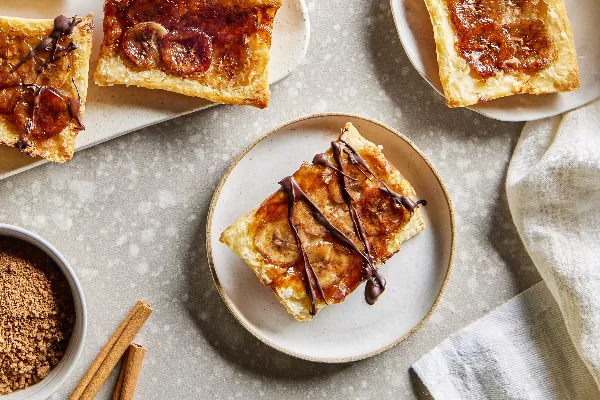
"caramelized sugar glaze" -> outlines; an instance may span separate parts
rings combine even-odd
[[[248,38],[258,34],[261,40],[270,41],[272,24],[277,8],[269,5],[245,6],[240,1],[180,0],[108,0],[105,5],[104,33],[104,46],[116,46],[130,67],[141,69],[159,68],[169,73],[202,81],[203,75],[210,69],[211,74],[224,81],[241,78],[249,70],[252,60]]]
[[[79,129],[83,129],[80,119],[80,99],[74,82],[68,79],[70,68],[70,53],[78,48],[70,38],[73,28],[82,20],[78,18],[67,18],[61,15],[54,20],[54,27],[47,37],[28,37],[13,31],[0,31],[0,115],[7,116],[22,132],[16,147],[21,149],[29,147],[31,138],[39,142],[50,138],[62,132],[71,120],[75,120]]]
[[[270,277],[270,288],[291,288],[296,292],[306,291],[312,305],[311,316],[316,313],[317,298],[327,304],[339,303],[366,279],[365,298],[372,305],[385,288],[385,281],[374,266],[384,263],[391,255],[387,246],[409,221],[415,208],[425,201],[416,203],[402,195],[402,188],[380,180],[378,176],[387,176],[393,168],[388,162],[382,161],[366,150],[359,155],[350,147],[334,141],[331,150],[324,154],[317,155],[311,164],[305,163],[293,176],[280,181],[282,189],[262,203],[255,215],[249,229],[250,236],[255,238],[255,247],[264,258],[264,262],[280,268]],[[340,149],[336,155],[336,147]]]
[[[478,76],[483,79],[490,78],[500,71],[511,74],[525,73],[532,74],[547,68],[555,60],[555,47],[548,34],[547,26],[539,17],[545,4],[539,0],[446,0],[458,38],[456,46],[459,53]]]

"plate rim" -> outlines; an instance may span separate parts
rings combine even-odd
[[[456,242],[456,233],[454,209],[449,193],[441,177],[438,172],[425,155],[410,139],[395,129],[383,123],[373,119],[349,113],[330,112],[328,113],[319,113],[293,119],[278,125],[256,139],[241,152],[229,166],[218,185],[212,197],[207,215],[206,230],[206,248],[208,263],[212,278],[221,298],[231,313],[242,326],[256,338],[265,344],[287,355],[308,361],[333,364],[354,362],[368,358],[384,352],[396,346],[418,331],[425,323],[436,308],[447,285],[453,268]],[[315,357],[291,351],[270,341],[259,332],[245,322],[234,308],[234,304],[225,294],[219,280],[214,264],[211,239],[213,218],[216,205],[222,190],[232,171],[245,156],[257,145],[265,139],[287,126],[311,119],[323,118],[324,117],[344,117],[362,120],[379,126],[389,131],[405,142],[422,158],[433,173],[441,188],[448,207],[451,232],[450,253],[446,274],[435,300],[423,318],[408,332],[393,342],[376,350],[354,356],[337,358],[327,357]]]

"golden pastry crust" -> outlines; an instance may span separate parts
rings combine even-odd
[[[268,238],[279,236],[275,230],[290,228],[282,213],[287,215],[286,208],[287,195],[280,190],[262,203],[260,207],[241,217],[221,234],[220,241],[230,247],[232,251],[247,263],[264,285],[268,286],[291,315],[298,321],[311,320],[311,303],[303,280],[298,272],[298,257],[293,257],[294,247],[287,252],[279,253],[280,259],[271,257],[265,252],[264,231],[269,230]],[[362,271],[364,260],[322,234],[306,215],[302,216],[298,201],[294,215],[303,245],[317,272],[329,304],[339,303],[365,280]],[[401,244],[424,229],[425,223],[418,207],[411,213],[399,207],[392,216],[389,209],[379,214],[378,227],[369,226],[370,220],[368,213],[372,211],[359,198],[368,199],[374,185],[365,179],[353,195],[368,236],[376,266],[382,264],[400,250]],[[293,175],[299,184],[337,228],[348,233],[349,216],[346,205],[338,199],[340,192],[335,195],[336,173],[321,166],[306,163]],[[378,176],[398,193],[412,198],[416,195],[414,189],[386,159],[378,147],[361,136],[349,122],[340,137],[366,159],[372,169],[377,171]],[[355,177],[363,176],[348,165],[346,171]],[[386,233],[380,236],[372,230],[386,226]],[[319,296],[317,311],[326,305]],[[386,204],[389,199],[382,194],[381,198]],[[356,242],[357,237],[347,233]],[[285,234],[276,240],[283,240]]]
[[[101,49],[98,66],[94,74],[94,81],[101,86],[111,86],[117,84],[133,85],[153,89],[160,89],[196,97],[201,97],[214,102],[232,104],[249,105],[261,108],[267,108],[270,96],[268,81],[268,65],[270,56],[271,36],[273,19],[283,0],[185,0],[192,5],[186,7],[191,15],[193,7],[223,10],[242,10],[255,18],[260,25],[259,30],[248,33],[244,32],[238,33],[244,35],[245,46],[249,54],[249,63],[242,74],[234,77],[227,77],[217,69],[218,63],[214,61],[207,71],[198,75],[182,76],[161,68],[141,68],[133,64],[124,54],[118,41],[111,40],[106,31],[115,29],[106,18],[104,23],[105,39]],[[105,5],[105,12],[109,2],[116,0],[109,0]]]
[[[66,55],[69,65],[68,79],[60,90],[73,96],[77,96],[77,91],[73,88],[72,81],[76,85],[81,99],[80,116],[84,112],[88,86],[89,61],[92,47],[93,23],[93,14],[89,15],[76,25],[69,37],[77,45],[77,49]],[[65,162],[70,160],[74,154],[76,137],[79,131],[75,120],[71,120],[63,131],[53,137],[43,140],[30,140],[31,145],[20,150],[32,156],[38,156],[56,162]],[[29,42],[35,43],[48,36],[53,28],[55,22],[51,19],[26,19],[14,17],[0,17],[0,31],[4,34],[13,35]],[[9,117],[0,114],[0,142],[12,147],[17,147],[21,131]],[[20,57],[24,57],[28,52],[24,52]]]
[[[576,90],[579,86],[579,73],[572,31],[563,0],[540,0],[535,17],[545,24],[548,36],[554,48],[554,59],[547,68],[531,73],[524,71],[517,73],[508,73],[502,70],[485,80],[476,75],[457,49],[458,38],[447,0],[425,0],[433,26],[436,45],[439,73],[448,106],[453,107],[467,106],[506,96],[523,93],[542,94]],[[513,4],[508,0],[499,0],[500,3]],[[521,15],[520,18],[527,18],[529,15]]]

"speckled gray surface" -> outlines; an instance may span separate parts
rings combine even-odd
[[[0,182],[0,221],[33,230],[54,244],[74,266],[84,288],[89,316],[88,334],[84,353],[73,375],[53,398],[66,398],[115,327],[139,297],[148,300],[156,310],[136,340],[149,348],[137,392],[137,399],[246,398],[282,399],[331,398],[369,399],[422,397],[422,390],[409,373],[409,366],[436,344],[540,279],[524,249],[513,226],[503,188],[506,168],[522,125],[493,121],[467,110],[451,110],[411,66],[399,43],[387,1],[310,1],[311,43],[305,63],[290,77],[274,86],[270,108],[263,110],[222,105],[133,133],[77,154],[69,165],[45,165]],[[205,224],[210,199],[228,164],[253,140],[280,123],[303,115],[328,111],[355,113],[385,122],[407,135],[428,155],[444,179],[454,201],[458,234],[454,269],[443,298],[429,321],[412,337],[386,353],[360,362],[342,365],[323,365],[297,360],[265,346],[244,330],[232,317],[215,290],[206,261]],[[97,398],[108,399],[115,379],[114,373]]]

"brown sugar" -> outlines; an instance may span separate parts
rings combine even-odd
[[[4,394],[30,386],[47,376],[64,355],[72,332],[75,319],[73,301],[67,280],[55,263],[41,250],[23,241],[11,238],[0,237],[0,396]]]

